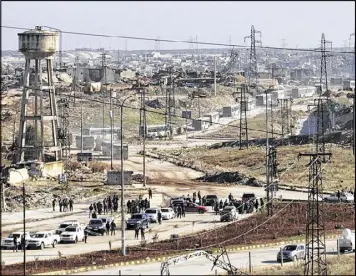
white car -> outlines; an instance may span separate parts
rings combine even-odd
[[[65,230],[60,236],[60,241],[61,243],[66,242],[72,242],[76,243],[79,241],[84,241],[84,228],[81,226],[68,226]]]
[[[64,232],[67,227],[70,226],[78,226],[81,224],[76,220],[68,220],[70,221],[65,221],[60,224],[58,228],[55,232],[55,233],[59,235],[63,232]]]
[[[41,250],[47,246],[51,246],[54,248],[56,244],[60,241],[60,236],[56,234],[54,234],[54,231],[42,231],[34,234],[28,241],[27,249],[28,248],[40,248]]]
[[[339,252],[343,253],[346,251],[355,251],[355,232],[353,232],[349,229],[344,229],[341,235],[338,240]]]
[[[340,192],[340,201],[342,202],[346,202],[350,203],[354,202],[354,197],[351,193],[345,192]],[[329,202],[338,202],[339,200],[337,193],[334,193],[324,198],[324,201]]]
[[[145,210],[145,213],[148,217],[151,223],[152,222],[158,222],[158,214],[160,211],[160,209],[158,208],[149,208]]]
[[[10,249],[14,248],[14,238],[17,237],[17,242],[19,247],[21,244],[21,240],[23,237],[23,232],[13,232],[13,233],[8,236],[8,237],[3,240],[1,245],[3,249]],[[30,232],[25,232],[25,242],[27,247],[28,241],[31,237],[29,233]]]
[[[162,219],[167,220],[175,218],[175,213],[173,209],[169,207],[167,208],[161,208],[162,218]]]

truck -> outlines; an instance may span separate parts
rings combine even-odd
[[[48,246],[52,246],[54,249],[56,244],[60,242],[60,236],[54,233],[56,232],[52,231],[39,231],[34,234],[28,241],[28,243],[27,248],[31,249],[31,248],[44,250],[43,249]]]
[[[344,229],[342,232],[342,233],[338,239],[338,247],[339,252],[343,253],[346,251],[351,251],[355,252],[355,232],[353,232],[349,229]]]
[[[69,226],[61,233],[60,238],[60,243],[69,242],[77,243],[79,241],[84,241],[84,235],[85,237],[84,231],[85,231],[84,227],[77,225],[71,225],[73,226]]]
[[[67,220],[69,221],[65,221],[60,224],[58,228],[55,232],[55,233],[59,235],[69,226],[76,226],[80,225],[78,221],[76,220]]]
[[[24,233],[22,232],[13,232],[6,238],[2,241],[2,249],[13,249],[14,247],[14,238],[17,237],[18,248],[21,248],[21,241],[23,237]],[[31,237],[29,232],[25,232],[25,246],[27,246],[28,242],[28,241]]]

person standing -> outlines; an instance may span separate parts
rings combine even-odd
[[[140,224],[138,221],[135,226],[135,239],[137,239],[138,240],[140,228]]]
[[[91,217],[93,210],[94,209],[93,204],[90,204],[89,209],[89,219]]]
[[[59,211],[62,212],[62,199],[59,199]]]
[[[115,235],[116,225],[114,221],[112,221],[110,225],[111,235],[112,237],[113,233],[115,237]]]
[[[337,193],[338,202],[340,202],[340,196],[341,198],[340,190],[338,190]]]
[[[110,225],[109,221],[107,221],[106,224],[106,234],[109,235]]]
[[[181,218],[182,214],[182,210],[180,204],[177,208],[177,218]]]
[[[149,199],[152,199],[153,194],[151,189],[150,187],[148,192],[149,194]]]
[[[143,227],[140,228],[141,232],[141,240],[145,240],[145,232]]]
[[[69,200],[69,208],[72,213],[73,211],[73,201],[71,197]]]
[[[87,243],[88,232],[86,231],[84,231],[84,242]]]
[[[52,201],[53,212],[54,211],[55,211],[56,200],[55,197]]]
[[[182,211],[182,216],[185,217],[185,208],[183,204],[182,205],[181,207]]]
[[[17,236],[14,236],[13,243],[14,247],[13,252],[15,252],[15,249],[17,253],[18,251],[18,241]]]
[[[162,213],[159,211],[157,215],[157,218],[160,225],[162,221]]]

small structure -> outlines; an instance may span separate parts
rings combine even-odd
[[[220,115],[219,112],[213,112],[209,113],[203,116],[204,119],[205,117],[207,121],[208,120],[210,125],[213,125],[214,123],[218,123],[220,119]]]
[[[105,184],[108,185],[121,185],[121,171],[116,171],[112,170],[107,172],[107,180]],[[132,183],[132,177],[133,171],[124,171],[124,184],[127,185],[131,185]]]
[[[203,118],[193,119],[192,123],[192,127],[197,131],[199,131],[204,130],[208,128],[210,124],[208,120],[206,119],[208,118],[201,117]]]
[[[95,145],[95,140],[94,136],[89,136],[83,135],[83,150],[90,150],[94,149]],[[76,147],[79,149],[81,149],[81,136],[79,135],[77,136],[76,137]]]
[[[102,151],[104,156],[111,156],[111,142],[103,141],[102,144]],[[117,159],[121,158],[121,144],[113,144],[113,158]],[[123,145],[123,156],[124,160],[127,160],[128,158],[128,145]]]
[[[238,116],[239,112],[239,105],[231,105],[233,106],[229,106],[223,107],[223,117],[234,117]]]
[[[182,118],[189,119],[193,118],[192,117],[192,111],[190,110],[183,110],[182,113]]]

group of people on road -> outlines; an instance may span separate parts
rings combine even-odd
[[[145,240],[145,231],[144,227],[140,224],[142,223],[137,223],[135,226],[135,239],[138,239],[139,235],[140,231],[141,233],[141,240]]]
[[[223,203],[223,200],[217,201],[215,201],[214,206],[214,210],[216,215],[218,215],[220,210],[224,209],[227,206],[235,206],[239,214],[244,214],[244,213],[248,214],[258,210],[262,208],[265,204],[263,200],[263,199],[264,198],[247,200],[248,201],[235,200],[231,194],[230,192],[228,199],[226,199]]]
[[[111,236],[115,235],[113,236],[115,236],[116,232],[116,224],[113,219],[111,222],[107,221],[105,226],[106,230],[106,234],[109,235],[110,232]]]
[[[14,253],[15,251],[18,252],[19,246],[23,252],[24,249],[25,247],[25,239],[24,235],[23,235],[19,244],[18,239],[18,238],[15,234],[13,241],[14,248],[13,251]]]
[[[74,203],[72,198],[70,197],[60,197],[58,200],[59,212],[68,212],[68,211],[72,212],[73,210],[73,205]],[[53,197],[52,204],[53,211],[55,211],[56,204],[57,200],[58,199],[54,198]]]
[[[136,213],[140,213],[144,211],[145,209],[150,208],[150,200],[146,198],[144,199],[142,199],[142,195],[140,195],[138,199],[136,199],[128,200],[126,204],[127,208],[127,213],[132,214]]]
[[[119,201],[118,197],[115,193],[114,195],[110,195],[105,198],[101,201],[95,202],[89,205],[89,219],[90,217],[94,218],[97,218],[97,215],[107,214],[111,214],[118,211],[118,207]]]

